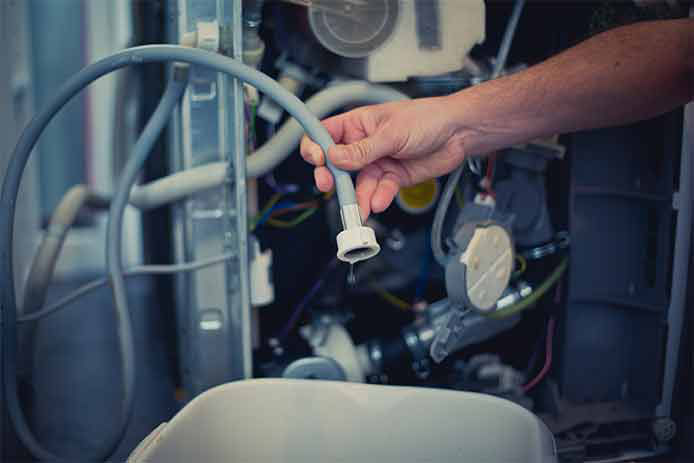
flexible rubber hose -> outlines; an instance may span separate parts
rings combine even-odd
[[[163,265],[148,265],[131,267],[124,272],[124,277],[131,277],[145,275],[157,275],[172,274],[184,272],[190,272],[222,263],[236,257],[236,253],[226,253],[212,258],[179,264]],[[99,278],[83,285],[59,299],[59,300],[41,308],[41,310],[24,315],[18,319],[17,323],[25,323],[39,320],[53,314],[62,309],[75,300],[109,283],[108,278]]]
[[[386,86],[376,85],[361,81],[338,84],[327,88],[312,96],[306,103],[308,109],[318,117],[322,118],[349,104],[373,104],[408,99],[405,94]],[[278,132],[247,159],[247,177],[259,177],[269,172],[290,155],[298,144],[303,134],[303,130],[297,119],[291,119],[284,123]]]
[[[110,207],[106,236],[106,266],[108,270],[116,311],[119,315],[117,322],[118,334],[123,364],[123,381],[125,390],[123,396],[123,410],[132,410],[132,403],[134,399],[135,379],[135,359],[133,335],[130,324],[122,258],[122,238],[124,213],[128,202],[129,193],[154,145],[174,111],[186,89],[189,71],[187,65],[174,64],[173,74],[159,103],[135,145],[132,155],[128,159],[116,187]]]
[[[52,279],[57,261],[67,235],[82,208],[86,206],[101,209],[107,209],[109,204],[109,198],[89,190],[85,185],[76,185],[69,189],[57,207],[45,232],[43,238],[32,262],[25,286],[21,314],[28,314],[40,309],[44,304],[48,286]]]
[[[110,197],[90,191],[83,185],[78,185],[68,191],[55,212],[32,264],[25,287],[23,309],[20,313],[32,313],[43,306],[48,287],[53,275],[56,263],[68,232],[82,207],[87,206],[104,209],[109,207]],[[180,200],[203,190],[221,186],[227,179],[228,162],[215,162],[185,170],[139,186],[134,186],[131,191],[129,203],[140,209],[151,209]],[[347,105],[375,104],[407,99],[408,96],[390,87],[372,84],[364,81],[351,81],[331,86],[317,93],[305,102],[308,109],[318,117],[322,118]],[[274,136],[247,158],[247,177],[259,177],[272,170],[291,154],[298,144],[303,134],[303,128],[293,117],[283,124]]]
[[[57,460],[55,456],[41,447],[31,432],[19,405],[16,379],[17,363],[17,332],[16,323],[17,311],[13,269],[13,226],[17,197],[21,179],[29,157],[40,135],[55,115],[71,98],[96,79],[117,69],[133,64],[176,61],[203,66],[234,76],[254,86],[274,99],[302,124],[306,131],[326,152],[334,143],[327,131],[300,101],[267,76],[234,60],[217,54],[196,49],[170,45],[150,45],[126,49],[89,65],[74,75],[56,92],[46,106],[41,109],[24,130],[16,145],[8,165],[0,196],[0,273],[0,279],[6,287],[1,293],[3,333],[3,377],[8,411],[17,435],[30,452],[38,459]],[[357,203],[354,188],[349,174],[336,168],[328,161],[328,167],[334,175],[339,202],[344,206]]]
[[[498,51],[493,70],[491,75],[491,79],[494,79],[498,77],[504,69],[510,48],[514,37],[518,22],[526,0],[516,0],[503,37],[502,42]]]
[[[215,162],[178,172],[141,186],[134,187],[130,199],[130,203],[141,209],[149,209],[180,200],[197,192],[222,185],[227,179],[228,162]],[[407,99],[406,95],[389,87],[361,81],[336,84],[317,93],[306,102],[307,108],[320,119],[347,105],[375,104]],[[283,124],[274,136],[247,158],[246,165],[247,177],[252,178],[263,176],[272,170],[288,157],[298,145],[304,132],[302,127],[296,119],[292,118]]]
[[[464,164],[459,167],[449,175],[440,199],[434,216],[431,235],[431,246],[433,255],[435,259],[441,266],[445,267],[448,259],[447,255],[443,249],[442,244],[442,236],[443,228],[449,205],[454,194],[462,173]]]

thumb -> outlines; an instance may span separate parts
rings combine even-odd
[[[393,154],[394,150],[387,138],[381,135],[375,134],[352,143],[341,145],[336,145],[330,148],[328,152],[328,158],[336,167],[347,170],[359,170],[379,159]]]

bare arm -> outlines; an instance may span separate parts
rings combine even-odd
[[[468,154],[481,154],[541,136],[627,123],[655,116],[691,101],[694,96],[694,21],[689,19],[646,22],[618,28],[598,35],[542,63],[519,73],[464,90],[448,97],[456,113],[452,120],[457,122],[457,130],[465,138],[465,149]]]
[[[337,143],[327,154],[339,168],[360,171],[357,181],[357,197],[364,218],[371,212],[381,212],[389,205],[401,187],[411,185],[452,171],[469,155],[484,154],[541,136],[627,123],[655,116],[691,101],[694,95],[694,20],[684,19],[640,23],[614,29],[596,36],[544,62],[519,73],[484,83],[445,97],[429,98],[364,107],[328,119],[323,122]],[[305,137],[301,147],[302,157],[317,166],[315,176],[318,187],[325,192],[332,187],[332,178],[324,163],[324,156],[319,146]]]

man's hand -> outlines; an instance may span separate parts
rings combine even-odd
[[[512,75],[486,82],[445,97],[421,99],[364,107],[323,121],[337,144],[327,155],[337,167],[349,170],[361,170],[357,179],[357,195],[363,219],[371,212],[381,212],[390,204],[400,188],[448,173],[463,161],[464,156],[488,153],[538,137],[627,123],[655,116],[694,100],[694,19],[641,22],[602,33],[544,62]],[[318,145],[305,138],[301,144],[302,157],[316,166],[315,177],[318,188],[325,192],[333,187],[333,179],[324,165],[325,159]]]
[[[322,121],[337,145],[329,149],[328,158],[339,168],[359,172],[356,182],[356,193],[363,221],[371,212],[380,213],[389,206],[401,187],[409,186],[450,172],[462,162],[465,154],[463,139],[454,125],[455,120],[451,116],[450,104],[445,97],[396,102],[362,107]],[[324,192],[333,189],[333,178],[325,164],[325,157],[319,145],[304,135],[300,149],[303,159],[316,166],[314,174],[317,187]]]

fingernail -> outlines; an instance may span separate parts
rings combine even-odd
[[[311,152],[311,156],[313,161],[315,165],[322,165],[322,154],[319,148],[313,148]]]

